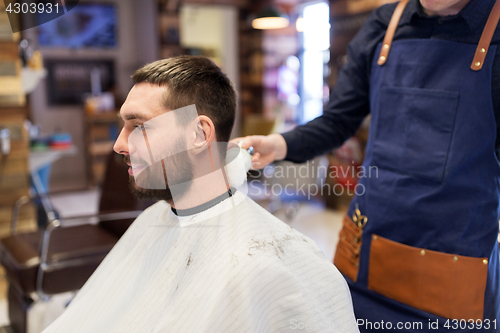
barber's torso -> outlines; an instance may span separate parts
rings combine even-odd
[[[396,31],[387,61],[382,65],[377,64],[387,24],[394,10],[394,4],[378,11],[368,24],[380,25],[380,36],[372,36],[377,30],[374,26],[363,51],[371,56],[367,72],[371,121],[370,135],[364,163],[365,176],[359,180],[363,193],[354,199],[347,214],[354,216],[356,207],[368,220],[363,230],[357,284],[365,287],[369,282],[370,247],[373,240],[382,237],[407,246],[449,254],[486,259],[489,263],[485,304],[498,303],[489,298],[498,283],[490,280],[498,270],[498,247],[497,243],[500,189],[500,167],[496,154],[498,146],[498,121],[500,117],[500,60],[499,33],[495,34],[481,71],[474,71],[470,68],[482,32],[494,1],[484,0],[473,0],[459,15],[451,17],[429,17],[422,13],[418,0],[410,0]]]
[[[370,111],[372,116],[370,135],[364,164],[365,170],[371,170],[359,181],[363,188],[363,195],[358,196],[351,206],[351,213],[356,205],[369,219],[364,231],[366,237],[372,233],[389,234],[391,239],[413,246],[451,253],[479,257],[489,257],[491,246],[481,248],[478,244],[492,244],[497,234],[500,167],[495,155],[498,129],[496,125],[500,109],[495,109],[496,104],[500,107],[494,92],[500,91],[500,55],[496,43],[492,43],[481,71],[471,71],[470,66],[485,23],[494,1],[471,1],[468,7],[477,6],[469,19],[459,16],[452,18],[430,18],[417,12],[408,16],[411,11],[419,6],[417,0],[410,1],[396,31],[387,61],[382,67],[377,62],[382,43],[380,38],[373,49],[370,71]],[[477,18],[481,15],[486,17],[481,21]],[[478,7],[483,7],[479,14]]]

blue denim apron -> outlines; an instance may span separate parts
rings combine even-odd
[[[356,206],[369,219],[363,231],[357,283],[347,279],[351,289],[356,317],[373,322],[393,322],[393,330],[397,322],[421,321],[424,327],[413,331],[449,332],[454,330],[441,327],[446,323],[446,319],[421,311],[378,294],[367,289],[371,238],[375,234],[396,242],[419,248],[464,256],[489,258],[484,307],[484,319],[496,320],[496,331],[500,331],[499,256],[497,239],[499,228],[500,166],[495,154],[496,124],[492,101],[491,75],[496,46],[491,46],[481,71],[474,71],[469,68],[477,46],[441,40],[394,40],[387,63],[383,66],[377,65],[377,56],[373,61],[370,86],[371,114],[371,130],[364,163],[365,171],[374,166],[378,167],[378,176],[372,169],[371,176],[359,180],[366,193],[356,197],[350,205],[349,216],[353,215]],[[440,330],[428,329],[428,321],[439,320]],[[362,332],[381,332],[375,329],[371,330],[360,326]],[[457,330],[463,332],[478,332],[476,328]],[[381,42],[375,54],[380,54]]]

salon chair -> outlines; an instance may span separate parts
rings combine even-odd
[[[8,283],[8,304],[11,327],[15,333],[25,333],[27,328],[27,312],[31,304],[39,299],[46,300],[52,295],[80,289],[140,212],[153,202],[140,201],[133,197],[128,188],[128,167],[122,160],[123,158],[113,152],[109,156],[99,206],[99,215],[74,217],[68,219],[58,218],[51,207],[50,200],[45,196],[41,198],[48,217],[48,224],[35,232],[25,233],[16,233],[16,225],[17,213],[21,205],[30,201],[25,197],[19,199],[14,208],[10,236],[0,240],[0,262],[5,269]],[[98,220],[92,224],[88,223],[89,219]],[[79,221],[84,221],[84,224],[74,225]]]

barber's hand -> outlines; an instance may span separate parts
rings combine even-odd
[[[241,146],[247,150],[252,145],[254,149],[254,154],[252,158],[252,169],[261,169],[276,160],[281,160],[285,158],[287,150],[286,142],[281,134],[273,134],[266,136],[252,136],[242,137],[231,140],[232,143],[238,144],[239,141],[243,141]]]

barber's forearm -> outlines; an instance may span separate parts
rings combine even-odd
[[[287,148],[283,159],[297,163],[301,163],[311,159],[333,148],[332,144],[332,140],[328,138],[330,136],[322,133],[321,129],[312,124],[308,124],[307,126],[298,126],[295,130],[282,134],[283,139]]]
[[[282,134],[286,148],[284,159],[290,161],[297,163],[304,162],[340,146],[350,137],[355,133],[362,119],[352,119],[346,114],[331,114],[325,113],[324,115],[312,121],[289,132]]]
[[[322,115],[303,126],[298,126],[295,130],[282,134],[287,146],[285,159],[294,162],[304,162],[339,146],[356,132],[363,120],[370,113],[369,90],[369,75],[372,53],[371,49],[366,47],[367,43],[373,35],[375,27],[371,24],[366,24],[348,46],[348,62],[340,69],[336,83],[328,103],[325,107]]]
[[[352,63],[340,71],[337,83],[330,97],[330,101],[324,109],[323,115],[302,126],[299,126],[292,131],[283,134],[287,149],[285,159],[297,163],[304,162],[342,145],[345,140],[354,135],[365,117],[369,114],[369,101],[367,83]]]

